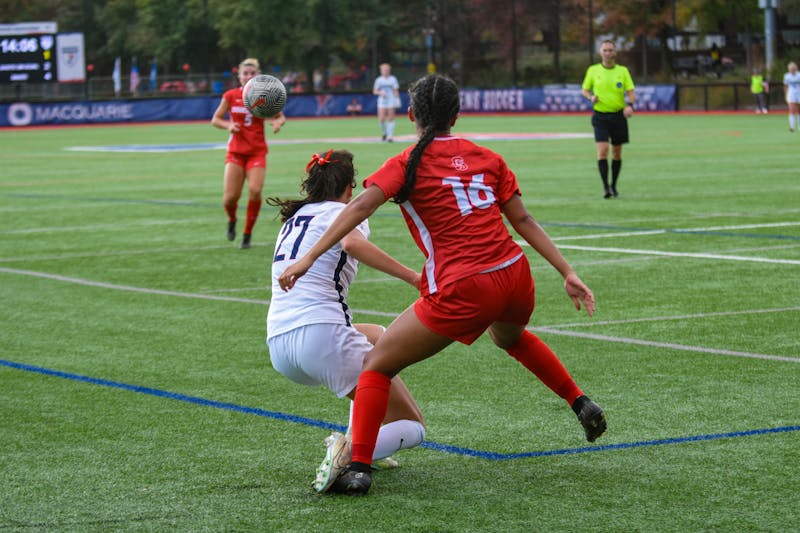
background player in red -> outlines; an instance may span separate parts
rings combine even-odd
[[[436,74],[419,79],[410,89],[409,118],[416,123],[418,142],[390,159],[364,182],[365,190],[346,206],[309,252],[277,278],[282,289],[289,290],[314,261],[390,198],[400,205],[411,234],[426,258],[420,288],[420,298],[394,321],[366,357],[357,387],[353,415],[352,462],[335,480],[330,491],[364,495],[372,484],[369,468],[378,431],[386,410],[391,379],[405,367],[436,354],[454,341],[471,344],[487,329],[494,343],[520,362],[573,408],[590,443],[605,432],[606,422],[602,409],[582,392],[552,350],[526,327],[534,308],[534,285],[527,257],[507,229],[503,218],[564,277],[566,291],[579,311],[583,304],[591,317],[595,309],[594,296],[569,265],[546,233],[528,212],[521,198],[516,178],[501,156],[468,140],[449,135],[460,110],[459,90],[453,80]]]
[[[232,242],[236,237],[237,210],[245,180],[247,181],[249,198],[246,213],[246,219],[240,248],[250,248],[252,232],[260,211],[262,202],[262,191],[266,173],[267,144],[265,139],[264,120],[254,116],[245,108],[242,97],[242,90],[247,81],[260,73],[259,63],[257,59],[249,58],[242,61],[238,68],[238,78],[240,86],[225,92],[211,120],[212,126],[230,131],[225,162],[224,179],[223,206],[228,216],[227,239]],[[287,120],[282,112],[271,119],[273,133],[277,133]]]

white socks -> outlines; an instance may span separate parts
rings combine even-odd
[[[424,426],[420,422],[409,420],[399,420],[382,426],[379,431],[375,449],[373,455],[373,461],[387,457],[402,449],[406,449],[415,447],[422,443],[425,437],[426,433]]]

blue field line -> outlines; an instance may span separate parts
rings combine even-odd
[[[346,426],[321,420],[212,400],[146,387],[139,386],[66,372],[0,359],[0,365],[19,370],[108,387],[210,407],[317,427],[333,431],[346,431]],[[497,461],[605,451],[723,439],[800,431],[800,425],[752,430],[661,439],[637,442],[519,453],[503,453],[483,451],[426,441],[422,443],[422,447],[433,450],[457,455],[468,456]]]
[[[171,399],[189,403],[249,414],[308,425],[336,431],[345,431],[346,427],[324,421],[276,412],[229,403],[210,400],[152,388],[139,386],[66,372],[0,359],[0,365],[35,373],[125,390],[138,393]]]

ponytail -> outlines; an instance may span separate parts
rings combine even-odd
[[[413,190],[416,180],[418,168],[425,150],[439,132],[449,131],[450,126],[460,111],[460,99],[457,85],[449,78],[439,75],[428,75],[416,81],[409,89],[410,103],[415,119],[423,130],[422,134],[410,154],[407,163],[403,185],[393,199],[395,203],[401,204],[408,200]]]

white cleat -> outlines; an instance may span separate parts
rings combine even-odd
[[[317,470],[315,480],[312,485],[315,491],[322,493],[327,492],[340,474],[350,463],[352,454],[351,439],[351,435],[344,435],[338,432],[334,432],[330,436],[326,438],[324,442],[327,448],[326,455],[324,459]]]
[[[371,468],[374,470],[382,470],[395,469],[400,467],[399,461],[390,456],[380,459],[372,461]]]

